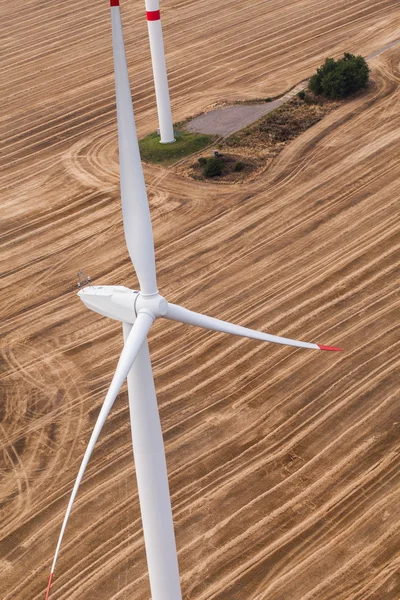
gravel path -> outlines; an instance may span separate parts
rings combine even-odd
[[[397,39],[378,50],[374,52],[367,56],[366,60],[368,61],[383,53],[385,51],[399,44],[400,44],[400,39]]]
[[[195,118],[186,126],[189,131],[207,134],[214,134],[225,137],[236,131],[241,129],[270,112],[282,104],[282,100],[278,99],[269,103],[246,105],[237,105],[216,109]]]

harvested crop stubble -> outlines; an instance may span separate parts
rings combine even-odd
[[[376,85],[365,95],[338,109],[286,146],[264,177],[248,185],[216,187],[185,179],[156,166],[147,167],[160,290],[167,298],[197,310],[271,332],[345,346],[346,352],[336,357],[264,345],[159,322],[152,331],[150,343],[166,446],[184,599],[205,600],[397,600],[400,596],[398,575],[400,479],[398,397],[399,342],[395,326],[398,314],[397,255],[400,239],[396,208],[400,177],[399,49],[392,49],[372,63]],[[123,342],[119,325],[87,311],[76,298],[76,271],[85,267],[95,282],[138,286],[124,243],[119,198],[116,129],[108,7],[78,0],[71,12],[58,0],[49,5],[31,0],[24,2],[2,2],[2,30],[7,48],[2,61],[4,94],[0,127],[3,144],[1,180],[4,189],[1,269],[7,294],[3,294],[1,440],[2,460],[0,560],[3,600],[42,600],[68,494]],[[209,0],[180,3],[167,1],[163,19],[175,120],[183,119],[219,98],[274,96],[311,73],[325,56],[343,52],[347,39],[364,55],[394,39],[399,14],[394,1],[263,3],[269,7],[237,1],[217,7]],[[149,600],[149,592],[128,422],[127,394],[121,393],[95,451],[69,525],[54,581],[56,600]],[[139,135],[155,129],[156,123],[145,19],[137,19],[140,1],[122,4]]]

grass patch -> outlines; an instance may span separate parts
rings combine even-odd
[[[160,144],[160,136],[156,133],[152,133],[139,141],[139,145],[142,161],[158,164],[170,165],[191,154],[195,153],[212,144],[216,137],[212,135],[199,134],[186,131],[176,132],[176,142],[169,144]]]

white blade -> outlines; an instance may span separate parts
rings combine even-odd
[[[120,172],[120,182],[123,218],[125,237],[129,253],[139,280],[141,292],[146,295],[157,293],[153,237],[148,200],[140,156],[135,123],[124,44],[120,11],[118,0],[111,0],[112,38],[114,61],[118,129]]]
[[[122,351],[116,370],[102,407],[84,455],[71,495],[60,533],[52,565],[50,577],[46,594],[46,600],[48,599],[51,583],[62,540],[75,498],[89,460],[106,419],[121,388],[128,374],[153,322],[153,318],[148,312],[139,312],[138,316],[127,339]]]
[[[310,349],[325,350],[340,351],[341,348],[320,345],[312,343],[304,342],[268,334],[237,325],[204,315],[191,311],[180,306],[169,303],[167,312],[164,318],[203,328],[253,339],[297,347]]]

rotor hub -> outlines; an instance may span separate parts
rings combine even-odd
[[[136,317],[139,312],[148,312],[153,318],[157,318],[162,317],[167,313],[168,307],[168,303],[164,297],[157,293],[150,295],[144,295],[139,293],[136,298],[135,303],[135,307]]]

